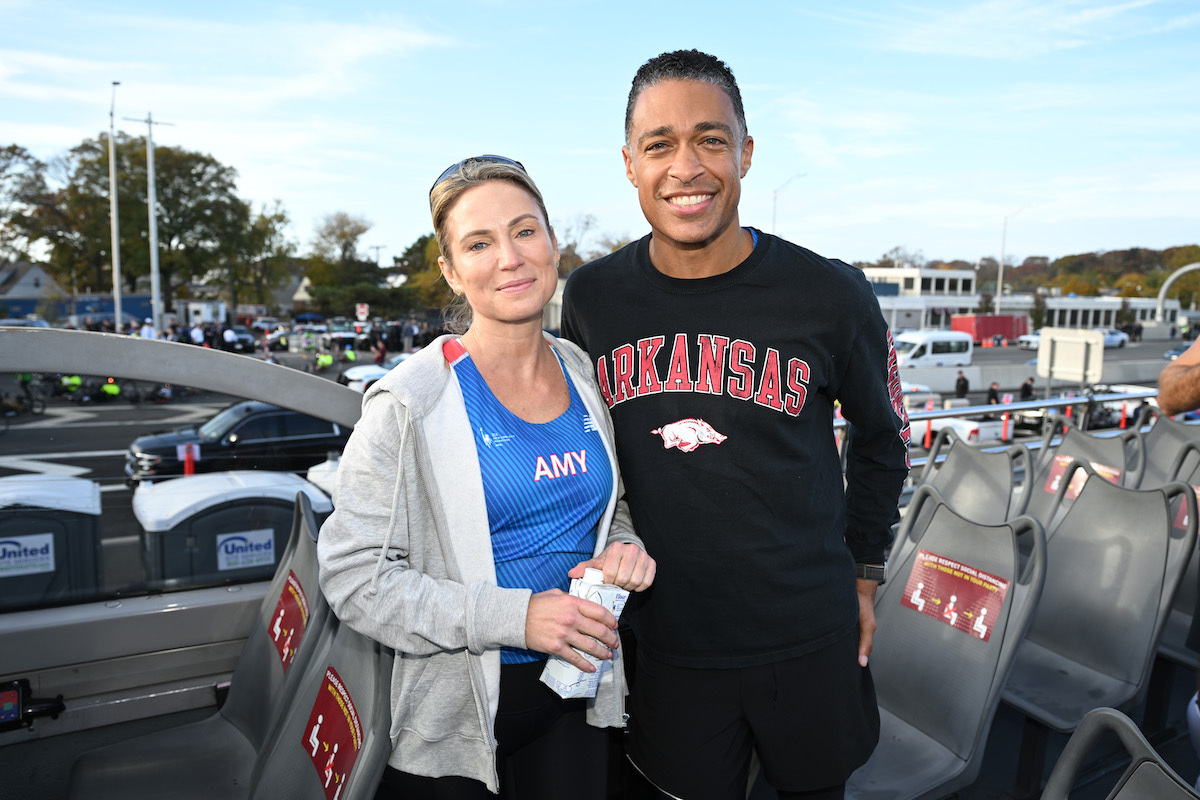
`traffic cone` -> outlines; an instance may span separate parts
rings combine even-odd
[[[1127,405],[1124,401],[1121,408],[1121,413],[1119,425],[1119,429],[1124,430],[1127,426]]]
[[[1009,412],[1004,412],[1002,415],[1002,432],[1001,441],[1010,441],[1009,426],[1010,417]]]
[[[184,462],[184,475],[189,476],[195,474],[195,462],[193,448],[193,444],[188,444],[184,446],[185,455]]]

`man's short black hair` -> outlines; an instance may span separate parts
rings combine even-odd
[[[744,139],[748,132],[742,100],[736,80],[728,66],[714,56],[693,49],[664,53],[651,59],[641,66],[634,77],[627,104],[625,123],[626,144],[631,136],[633,112],[637,99],[644,90],[666,80],[689,80],[710,83],[722,89],[731,100],[740,130],[740,134]]]

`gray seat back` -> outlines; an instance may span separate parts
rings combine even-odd
[[[1056,456],[1060,458],[1075,458],[1090,463],[1097,472],[1116,484],[1124,487],[1135,488],[1140,484],[1145,465],[1144,443],[1139,431],[1127,430],[1115,435],[1094,435],[1079,429],[1064,417],[1055,415],[1048,420],[1038,459],[1038,471],[1042,470],[1047,462]],[[1058,446],[1052,445],[1061,428],[1062,432]]]
[[[1041,524],[1026,516],[996,525],[985,525],[965,519],[951,508],[931,486],[921,486],[915,494],[912,508],[925,523],[902,531],[894,549],[899,559],[888,582],[880,588],[876,603],[877,631],[871,660],[879,705],[967,761],[980,753],[1017,647],[1027,628],[1043,588],[1046,565],[1046,543]],[[1018,538],[1029,538],[1031,556],[1019,567]]]
[[[361,800],[373,798],[391,752],[390,727],[390,679],[393,652],[335,619],[323,632],[316,652],[304,667],[297,693],[281,724],[275,728],[256,765],[250,797],[259,800],[287,797],[291,800]]]
[[[1200,797],[1178,774],[1173,771],[1153,748],[1135,724],[1125,715],[1110,708],[1098,708],[1087,714],[1068,742],[1053,769],[1041,796],[1042,800],[1067,800],[1073,786],[1099,742],[1101,736],[1107,732],[1115,733],[1131,758],[1129,765],[1119,777],[1108,795],[1109,800],[1186,800]]]
[[[985,524],[999,524],[1022,513],[1030,493],[1017,491],[1017,476],[1019,468],[1028,477],[1031,463],[1029,450],[1023,445],[1015,444],[998,452],[987,452],[962,440],[947,427],[941,431],[932,447],[919,483],[933,486],[960,516]]]
[[[1124,489],[1094,477],[1089,478],[1048,541],[1049,571],[1041,601],[1027,638],[1051,652],[1143,689],[1169,607],[1196,541],[1195,494],[1186,484],[1176,483],[1154,490]],[[1183,502],[1190,511],[1187,526],[1181,530],[1173,524],[1172,507],[1175,502]]]
[[[1143,435],[1145,464],[1139,488],[1155,488],[1175,480],[1180,480],[1200,468],[1200,426],[1185,424],[1162,414],[1157,414],[1148,432]]]
[[[256,749],[260,749],[273,722],[279,720],[292,700],[300,672],[316,645],[314,631],[320,631],[332,615],[319,587],[315,538],[319,529],[308,496],[301,491],[297,496],[291,535],[267,594],[259,611],[259,619],[248,638],[233,673],[229,693],[220,713],[231,723],[239,728]]]

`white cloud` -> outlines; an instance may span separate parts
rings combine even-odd
[[[1161,7],[1164,0],[1129,0],[1125,2],[1097,2],[1093,0],[988,0],[966,4],[951,4],[951,10],[943,10],[946,5],[910,4],[898,12],[878,13],[856,11],[818,12],[800,11],[808,15],[874,33],[877,44],[887,50],[920,54],[995,59],[1018,59],[1143,36],[1167,33],[1200,25],[1200,13],[1187,13],[1162,20],[1155,7]]]

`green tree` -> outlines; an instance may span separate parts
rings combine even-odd
[[[229,243],[243,233],[249,218],[247,205],[235,195],[236,171],[206,155],[168,146],[155,149],[159,266],[163,299],[167,306],[188,282],[229,267]],[[105,134],[85,141],[50,163],[42,191],[28,202],[28,209],[11,220],[21,236],[48,249],[47,270],[66,288],[111,286],[108,139]],[[133,291],[139,278],[149,274],[146,139],[119,134],[116,143],[123,288]]]
[[[21,226],[14,223],[14,218],[26,216],[35,198],[45,193],[45,179],[46,165],[34,157],[24,147],[14,144],[0,148],[0,258],[28,258],[28,241]]]
[[[281,201],[277,199],[270,205],[266,205],[252,218],[246,231],[241,254],[244,260],[244,271],[238,276],[245,279],[239,282],[247,287],[252,303],[268,304],[270,293],[290,275],[291,257],[296,253],[297,244],[287,237],[286,229],[290,221]]]
[[[318,222],[311,245],[313,264],[307,274],[313,286],[349,286],[361,284],[377,285],[381,284],[381,272],[377,264],[358,258],[359,242],[362,237],[371,227],[371,223],[365,219],[342,212],[335,212],[324,217]]]
[[[405,286],[411,287],[414,305],[429,309],[439,309],[444,307],[451,301],[452,293],[442,276],[438,261],[440,253],[436,238],[430,233],[418,238],[405,252],[403,256],[407,278]]]
[[[1030,312],[1030,323],[1033,330],[1037,330],[1045,325],[1047,314],[1047,307],[1045,293],[1038,290],[1034,295],[1033,303]]]

